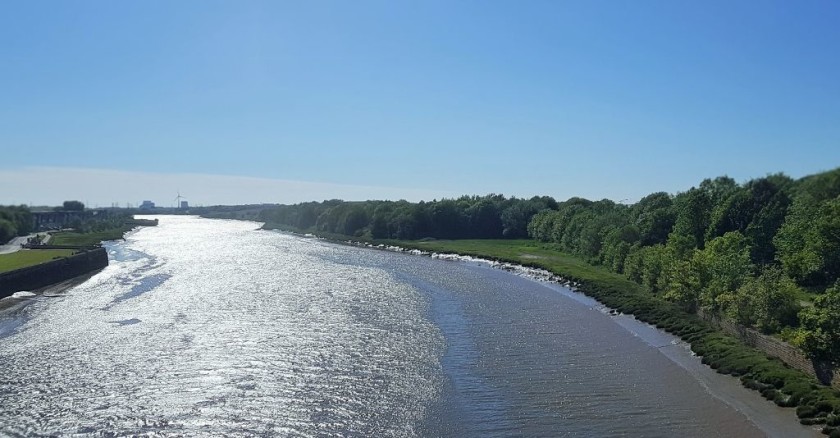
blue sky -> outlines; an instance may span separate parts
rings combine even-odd
[[[4,2],[0,7],[0,202],[54,203],[71,196],[102,205],[156,199],[163,204],[186,186],[195,203],[295,202],[302,193],[315,199],[386,197],[414,199],[495,192],[507,195],[636,199],[653,191],[683,191],[705,178],[726,174],[740,181],[780,171],[796,177],[840,166],[840,2],[547,1],[405,2],[263,2],[203,1]],[[240,186],[224,198],[206,184],[207,177]],[[243,181],[273,181],[271,190],[257,192]],[[300,183],[324,190],[300,192]],[[20,175],[29,175],[27,184],[13,184]]]

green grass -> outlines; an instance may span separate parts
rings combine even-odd
[[[93,246],[102,242],[102,241],[122,239],[125,232],[131,230],[132,226],[128,226],[96,232],[85,233],[71,232],[69,231],[54,233],[48,243],[53,245]]]
[[[486,258],[542,268],[549,270],[565,277],[600,281],[642,292],[642,287],[619,274],[613,273],[602,267],[594,266],[575,256],[560,252],[547,245],[528,239],[504,240],[477,239],[479,240],[447,240],[403,241],[391,240],[382,242],[409,248],[435,252],[447,252]]]
[[[58,250],[21,250],[14,253],[0,255],[0,272],[5,272],[26,267],[35,265],[53,260],[53,259],[66,257],[71,255],[76,251],[68,249],[62,249]]]

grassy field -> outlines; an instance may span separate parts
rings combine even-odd
[[[133,227],[128,227],[116,228],[99,232],[83,233],[71,232],[69,231],[54,233],[50,239],[49,244],[54,245],[66,245],[89,246],[96,245],[104,241],[122,239],[124,233]]]
[[[23,250],[13,253],[0,255],[0,272],[4,272],[38,264],[50,261],[57,258],[61,258],[69,256],[73,254],[75,250]]]
[[[547,269],[565,277],[613,282],[617,285],[641,292],[642,287],[620,275],[610,272],[602,267],[590,265],[578,257],[560,252],[548,245],[528,239],[514,240],[498,240],[480,239],[478,240],[440,240],[418,241],[388,241],[389,243],[400,246],[435,252],[448,252],[494,259]]]

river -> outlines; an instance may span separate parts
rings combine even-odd
[[[163,215],[158,226],[133,231],[124,242],[107,243],[111,266],[58,297],[37,297],[0,315],[0,436],[56,435],[308,436],[477,436],[695,436],[700,437],[819,436],[814,430],[798,425],[793,409],[782,409],[741,387],[735,378],[719,375],[699,363],[685,344],[628,316],[612,316],[592,300],[557,285],[525,278],[478,263],[465,263],[341,245],[258,229],[258,223]]]

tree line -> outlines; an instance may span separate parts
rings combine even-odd
[[[560,202],[546,196],[527,199],[507,198],[501,195],[471,196],[427,202],[387,201],[346,202],[338,200],[277,206],[260,212],[260,220],[294,229],[380,239],[486,239],[530,237],[563,252],[574,254],[643,285],[652,293],[681,305],[688,312],[700,311],[783,337],[818,357],[840,360],[840,168],[795,180],[783,174],[774,174],[740,183],[726,176],[703,180],[698,186],[674,195],[664,192],[651,193],[632,205],[605,200],[593,201],[576,197]]]
[[[410,240],[422,238],[458,239],[471,238],[526,238],[528,234],[527,228],[531,218],[540,211],[557,208],[557,202],[551,197],[534,197],[529,199],[507,198],[502,195],[491,194],[486,196],[465,196],[455,199],[446,199],[415,203],[404,201],[373,201],[351,202],[332,200],[280,206],[262,211],[259,218],[265,222],[282,225],[304,231],[309,230],[359,237],[363,236],[379,239],[397,239]]]
[[[608,200],[595,201],[573,198],[560,203],[556,211],[542,211],[533,218],[528,228],[531,237],[622,274],[666,299],[676,302],[688,311],[701,311],[756,328],[766,333],[777,333],[818,357],[840,359],[840,196],[840,169],[795,180],[783,174],[775,174],[738,184],[728,176],[704,180],[696,187],[675,195],[659,192],[648,195],[633,205],[618,204]]]
[[[32,231],[33,223],[32,215],[28,207],[22,205],[20,206],[0,206],[0,243],[5,243],[17,236],[24,236],[28,234]]]

